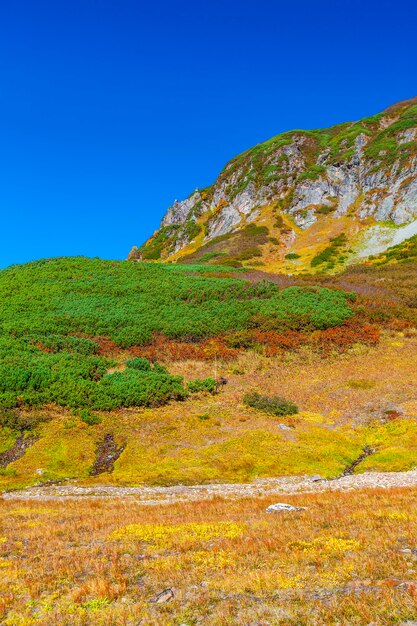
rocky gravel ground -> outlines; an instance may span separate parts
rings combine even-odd
[[[328,491],[348,491],[360,489],[382,489],[417,486],[417,469],[406,472],[371,472],[344,476],[331,480],[322,479],[318,476],[303,476],[260,479],[244,484],[229,484],[181,485],[162,487],[128,487],[97,485],[93,486],[83,486],[73,482],[56,485],[38,485],[30,488],[2,493],[2,498],[9,500],[33,500],[40,501],[88,498],[97,499],[108,499],[113,498],[132,499],[144,505],[154,505],[167,503],[208,500],[216,498],[237,499],[299,493],[314,493]]]

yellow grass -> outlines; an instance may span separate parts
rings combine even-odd
[[[0,502],[1,535],[0,544],[0,619],[3,626],[106,625],[157,625],[203,624],[220,626],[253,624],[312,625],[390,625],[417,618],[417,578],[415,549],[417,532],[417,489],[399,490],[286,496],[285,501],[307,507],[303,512],[273,514],[264,512],[271,499],[220,500],[145,507],[132,500],[44,502]],[[160,592],[168,588],[173,589],[173,600],[162,603],[154,602]]]

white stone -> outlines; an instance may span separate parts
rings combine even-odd
[[[275,504],[270,505],[266,508],[266,512],[280,512],[284,511],[291,512],[296,511],[305,510],[306,507],[296,507],[292,505],[284,503],[277,503]]]

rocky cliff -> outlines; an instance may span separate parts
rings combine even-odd
[[[309,271],[335,271],[347,264],[375,255],[417,233],[417,98],[397,104],[374,116],[324,129],[309,131],[299,130],[283,133],[240,154],[228,163],[211,187],[194,191],[185,201],[176,201],[168,210],[158,231],[142,247],[131,250],[130,259],[196,261],[220,264],[264,266],[271,270],[292,272]]]

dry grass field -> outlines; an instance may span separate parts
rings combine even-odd
[[[146,507],[130,499],[105,501],[24,502],[0,501],[1,530],[0,541],[0,622],[2,626],[109,625],[137,626],[226,625],[264,626],[273,625],[394,625],[417,619],[417,489],[396,489],[286,496],[285,501],[308,508],[294,513],[266,513],[265,509],[272,499],[217,500]]]

